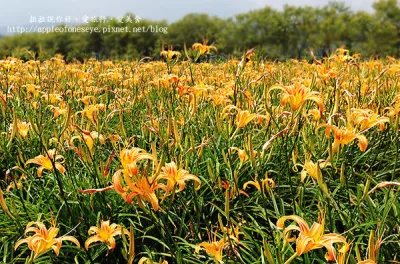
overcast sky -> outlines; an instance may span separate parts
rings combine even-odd
[[[128,12],[134,13],[140,17],[155,20],[166,20],[173,22],[181,18],[186,14],[195,12],[202,13],[206,13],[224,18],[231,17],[238,13],[242,13],[268,5],[274,8],[282,10],[284,4],[303,6],[303,5],[318,6],[327,4],[330,0],[288,0],[284,1],[270,0],[199,0],[195,1],[179,0],[71,0],[0,0],[0,26],[15,25],[22,25],[31,24],[30,19],[35,16],[37,19],[41,16],[47,17],[50,16],[70,17],[77,22],[85,16],[122,16]],[[361,10],[372,12],[372,4],[375,0],[343,0],[344,3],[356,11]]]

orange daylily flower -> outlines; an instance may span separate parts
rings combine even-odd
[[[372,127],[377,125],[379,129],[379,131],[383,131],[385,127],[385,123],[389,123],[389,118],[385,117],[381,117],[376,113],[369,109],[352,109],[351,115],[350,116],[351,120],[356,124],[354,125],[360,126],[360,131],[366,130]]]
[[[95,98],[96,97],[87,95],[77,100],[83,102],[85,105],[86,106],[90,104],[90,101],[92,101],[92,103],[95,103]]]
[[[146,152],[142,152],[145,150],[138,148],[134,147],[130,149],[125,149],[121,150],[120,155],[121,163],[123,167],[123,173],[129,175],[133,176],[137,174],[138,172],[137,162],[141,160],[147,159],[150,160],[156,160],[156,158],[151,154]]]
[[[155,193],[156,189],[160,188],[165,190],[166,186],[157,182],[158,178],[154,179],[150,177],[139,175],[139,169],[137,166],[138,161],[145,159],[155,160],[155,157],[139,148],[134,148],[130,149],[124,149],[120,152],[120,156],[123,169],[116,171],[112,178],[113,185],[103,188],[97,189],[81,190],[80,193],[91,193],[108,191],[113,189],[122,196],[123,199],[129,204],[133,204],[133,198],[136,196],[139,206],[144,207],[143,200],[144,200],[150,203],[155,211],[157,211],[159,207],[158,203],[158,199]]]
[[[163,87],[167,88],[171,88],[175,86],[177,86],[180,81],[180,79],[177,75],[173,74],[167,74],[169,75],[164,75],[164,76],[160,78],[157,78],[153,81],[148,82],[151,84],[153,84],[159,88],[163,88]]]
[[[105,110],[105,105],[101,104],[97,104],[95,105],[91,105],[85,106],[85,107],[82,111],[78,111],[74,114],[77,116],[80,114],[82,118],[85,116],[91,121],[94,122],[96,122],[96,118],[100,110]]]
[[[94,236],[89,237],[85,242],[85,247],[87,251],[91,243],[100,242],[107,244],[109,250],[114,249],[116,245],[115,236],[125,234],[123,235],[128,235],[128,237],[130,237],[130,233],[127,229],[123,228],[122,229],[120,225],[114,223],[110,225],[110,221],[101,221],[101,225],[100,227],[96,226],[91,226],[88,232],[89,234]]]
[[[257,114],[257,115],[254,120],[255,125],[256,124],[260,124],[264,122],[268,123],[270,119],[270,118],[269,114],[265,115]]]
[[[138,148],[134,147],[130,149],[122,149],[120,153],[121,163],[124,169],[127,169],[133,167],[131,166],[136,166],[137,162],[141,160],[147,159],[150,160],[155,160],[155,158],[153,155],[146,152],[142,152],[145,150]]]
[[[254,113],[252,114],[247,110],[244,111],[240,110],[237,115],[236,118],[236,124],[238,128],[242,128],[244,127],[250,122],[254,119],[258,117],[258,115]]]
[[[31,84],[27,84],[22,87],[25,87],[28,94],[31,94],[35,96],[36,98],[39,94],[40,89],[41,91],[41,87],[38,85]]]
[[[18,120],[17,123],[17,128],[18,134],[25,138],[29,135],[28,134],[30,127],[30,123],[28,123]]]
[[[312,158],[308,158],[304,164],[303,169],[301,173],[301,181],[303,182],[307,174],[308,174],[313,178],[316,180],[318,179],[318,163],[316,164],[310,159]]]
[[[68,112],[68,108],[66,108],[65,104],[63,104],[59,107],[51,105],[49,105],[50,110],[53,112],[53,117],[56,118],[57,118],[62,115],[65,116],[67,116]]]
[[[334,141],[332,147],[333,152],[335,153],[339,150],[339,146],[343,146],[349,144],[356,139],[358,140],[358,145],[361,151],[365,151],[368,145],[368,141],[366,137],[363,135],[356,133],[353,132],[352,129],[346,128],[339,128],[333,125],[328,124],[324,124],[317,127],[317,130],[322,127],[326,127],[325,134],[327,136],[329,136],[331,132],[332,131],[334,135]]]
[[[295,254],[289,259],[292,260],[296,257],[306,253],[312,250],[325,247],[328,251],[325,257],[328,261],[334,261],[336,254],[335,248],[333,246],[334,243],[347,243],[345,238],[342,236],[334,233],[326,234],[324,236],[324,218],[321,219],[319,223],[314,222],[310,229],[308,225],[301,217],[294,215],[281,217],[277,222],[277,226],[280,230],[284,228],[283,235],[287,242],[292,242],[296,240],[296,250]],[[284,222],[287,220],[291,220],[295,221],[299,226],[291,225],[285,228],[284,227]],[[298,237],[289,237],[286,235],[293,230],[299,231]]]
[[[220,226],[221,231],[225,233],[229,238],[230,239],[238,245],[239,244],[241,244],[240,239],[239,241],[240,235],[246,235],[242,232],[240,232],[240,225],[243,225],[240,222],[238,226],[226,227],[223,225],[222,220],[219,215],[218,218]]]
[[[213,50],[217,51],[217,48],[215,46],[211,45],[207,45],[208,41],[207,39],[203,39],[203,43],[195,43],[192,45],[192,49],[195,50],[199,50],[199,56],[201,55],[210,53],[211,50]]]
[[[46,227],[43,223],[39,222],[29,222],[26,227],[25,235],[30,232],[34,232],[35,234],[26,238],[20,240],[15,244],[14,251],[23,243],[27,243],[30,250],[34,252],[33,260],[35,259],[50,249],[53,249],[57,256],[58,256],[63,241],[69,241],[75,243],[79,248],[80,245],[78,240],[72,236],[64,236],[57,238],[58,233],[59,229],[53,226],[48,229]],[[37,227],[33,227],[34,224]]]
[[[163,168],[162,166],[162,171],[158,177],[156,178],[159,179],[166,179],[167,181],[167,185],[166,190],[167,194],[173,190],[174,190],[176,185],[180,186],[178,187],[180,188],[176,191],[179,192],[185,189],[185,181],[189,180],[193,180],[197,183],[195,185],[197,191],[200,187],[201,181],[197,176],[191,174],[187,171],[181,168],[178,170],[176,163],[172,161],[171,163],[167,163]]]
[[[286,86],[280,85],[276,85],[270,88],[270,91],[278,89],[283,91],[281,98],[281,105],[284,106],[289,103],[293,112],[300,108],[307,100],[310,100],[316,102],[319,108],[320,115],[322,115],[324,108],[323,99],[318,92],[314,91],[310,91],[310,89],[302,84],[298,83],[293,84],[295,85]]]
[[[308,156],[304,164],[305,165],[297,164],[296,165],[303,167],[303,170],[301,172],[301,182],[303,182],[307,175],[307,174],[311,176],[313,179],[318,180],[319,174],[319,170],[325,167],[331,165],[330,162],[326,162],[325,160],[320,160],[316,163],[315,163],[311,160],[311,156]],[[318,170],[318,163],[319,164],[319,168]]]
[[[61,95],[57,93],[52,93],[46,94],[48,93],[43,93],[42,97],[46,99],[45,100],[49,101],[49,103],[53,105],[62,101],[63,99],[62,95]]]
[[[237,196],[240,194],[244,195],[247,197],[249,197],[249,195],[244,191],[237,188],[235,183],[232,184],[232,185],[226,180],[222,180],[221,182],[221,186],[225,191],[225,197],[227,194],[229,198],[232,199],[232,198]]]
[[[136,177],[133,177],[125,173],[124,174],[124,178],[126,185],[125,187],[122,186],[121,179],[121,169],[114,174],[112,179],[114,188],[122,197],[128,204],[132,204],[134,196],[135,198],[136,196],[139,206],[144,207],[143,200],[144,200],[150,203],[155,211],[159,210],[158,199],[155,193],[156,189],[160,188],[166,190],[166,185],[157,183],[154,179],[154,181],[149,177],[134,175]]]
[[[158,210],[158,199],[154,191],[159,188],[165,189],[167,187],[165,185],[157,183],[157,179],[153,180],[151,177],[147,177],[138,175],[138,171],[137,162],[144,159],[155,160],[154,156],[146,152],[142,152],[143,150],[139,148],[133,148],[129,150],[124,149],[120,152],[120,156],[123,169],[119,170],[114,174],[112,179],[113,185],[115,189],[122,197],[126,202],[130,204],[133,202],[133,198],[137,197],[138,205],[144,207],[143,200],[145,200],[152,204],[153,209],[156,211]],[[123,175],[126,186],[124,188],[122,185],[121,172]]]
[[[309,109],[307,116],[311,116],[313,117],[315,121],[319,121],[321,118],[321,114],[319,110],[317,109],[311,109],[310,111]]]
[[[242,164],[248,160],[249,158],[249,157],[245,150],[237,148],[238,147],[231,147],[230,149],[238,151],[238,156],[241,164]]]
[[[31,124],[29,123],[24,122],[17,119],[15,119],[10,125],[9,130],[12,134],[11,138],[12,136],[13,138],[16,133],[24,138],[28,137],[28,133],[31,126]]]
[[[254,113],[251,114],[248,110],[241,110],[236,107],[237,106],[232,105],[228,105],[223,109],[221,114],[222,118],[225,118],[231,115],[231,110],[237,110],[238,112],[236,116],[236,129],[233,133],[231,137],[232,140],[233,138],[239,130],[240,129],[246,126],[248,123],[257,118],[258,120],[259,115]]]
[[[94,140],[98,139],[100,143],[100,144],[104,144],[105,140],[103,136],[104,135],[99,134],[95,131],[90,132],[85,130],[82,130],[83,139],[85,142],[90,152],[93,153],[94,141]],[[80,136],[74,136],[70,139],[70,143],[73,147],[74,146],[73,142],[75,139],[82,140],[82,137]]]
[[[172,45],[168,46],[168,51],[164,50],[164,44],[162,47],[162,51],[160,52],[160,56],[162,56],[169,60],[176,58],[179,58],[181,55],[181,53],[177,51],[173,51],[173,47],[171,46]]]
[[[218,242],[216,239],[216,234],[213,241],[209,243],[207,242],[203,242],[196,246],[195,248],[195,252],[196,254],[200,252],[201,247],[205,249],[206,253],[213,257],[216,262],[223,263],[222,260],[223,257],[222,254],[223,249],[228,245],[228,242],[225,242],[223,238],[221,238]]]
[[[37,156],[33,159],[29,159],[25,164],[29,164],[32,163],[40,166],[37,173],[40,178],[44,169],[52,171],[54,168],[52,162],[53,160],[55,163],[55,167],[59,172],[63,174],[65,173],[65,169],[61,164],[60,162],[56,162],[58,160],[62,160],[65,158],[61,155],[56,155],[56,149],[52,149],[48,151],[47,152],[47,156],[41,155]]]

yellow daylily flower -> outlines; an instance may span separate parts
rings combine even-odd
[[[293,215],[281,217],[277,222],[277,226],[280,230],[284,228],[283,235],[287,242],[291,242],[296,241],[296,251],[294,255],[289,259],[292,260],[296,257],[306,253],[312,250],[325,247],[328,251],[325,257],[327,261],[334,261],[336,254],[335,248],[333,246],[334,243],[342,243],[347,244],[346,239],[342,236],[334,233],[326,234],[324,235],[324,220],[323,216],[319,223],[314,222],[310,229],[308,225],[300,216]],[[291,220],[295,221],[299,226],[291,225],[285,228],[284,227],[284,222],[287,220]],[[294,230],[300,232],[296,240],[296,237],[288,237],[288,233]]]
[[[167,181],[167,185],[166,190],[167,194],[175,189],[175,186],[178,185],[179,189],[175,192],[179,192],[184,190],[185,186],[185,181],[189,180],[193,180],[197,183],[195,185],[197,191],[200,187],[201,181],[197,176],[191,174],[187,171],[183,169],[182,168],[178,169],[176,164],[173,160],[172,162],[166,164],[162,167],[161,172],[157,179],[166,179]]]
[[[124,234],[130,237],[130,233],[127,229],[123,228],[122,229],[120,225],[114,223],[110,225],[110,221],[101,221],[101,223],[100,227],[96,226],[91,226],[88,232],[92,236],[88,238],[85,242],[85,247],[87,251],[91,243],[100,242],[107,244],[109,250],[114,249],[116,245],[115,236]]]
[[[27,243],[30,250],[34,252],[33,260],[35,259],[50,249],[53,249],[57,256],[58,255],[63,241],[69,241],[75,243],[79,248],[80,246],[79,241],[72,236],[64,236],[57,238],[58,233],[59,229],[53,226],[48,229],[46,227],[43,223],[39,222],[29,222],[26,227],[25,235],[30,232],[34,232],[35,234],[26,238],[19,240],[15,245],[14,249],[16,250],[22,243]],[[36,227],[32,226],[36,225]]]
[[[56,155],[56,149],[52,149],[48,151],[46,156],[42,155],[36,156],[34,159],[30,159],[24,164],[28,164],[32,163],[40,166],[37,173],[40,178],[44,169],[48,170],[53,171],[54,167],[53,168],[52,159],[55,163],[55,166],[58,171],[63,174],[65,173],[65,169],[61,164],[60,162],[55,162],[58,160],[62,160],[65,158],[61,155]]]

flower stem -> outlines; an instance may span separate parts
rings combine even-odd
[[[296,253],[289,258],[284,264],[288,264],[292,262],[296,257],[298,257],[297,251]]]
[[[231,136],[230,139],[231,141],[235,136],[237,132],[238,132],[240,128],[238,126]]]

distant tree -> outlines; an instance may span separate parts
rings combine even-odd
[[[174,23],[169,24],[165,21],[155,21],[142,19],[137,23],[131,23],[126,20],[119,21],[115,18],[111,18],[104,21],[91,21],[81,27],[97,27],[100,32],[84,33],[72,33],[68,32],[43,34],[33,33],[7,36],[0,39],[0,57],[13,56],[30,57],[25,50],[30,50],[41,59],[49,58],[60,52],[69,60],[76,58],[82,60],[92,57],[99,59],[132,59],[147,56],[158,58],[164,43],[173,46],[174,50],[183,51],[185,43],[189,51],[193,43],[200,42],[204,39],[208,39],[208,45],[213,45],[217,47],[219,56],[225,57],[229,54],[240,56],[246,50],[253,47],[257,47],[257,54],[273,59],[280,58],[301,58],[308,55],[308,49],[313,48],[316,54],[327,55],[340,46],[362,53],[368,56],[381,55],[395,55],[400,56],[400,4],[395,0],[377,0],[373,6],[375,13],[371,14],[364,12],[352,12],[348,6],[339,2],[331,2],[325,6],[316,8],[309,6],[300,7],[286,5],[282,11],[275,10],[269,6],[238,15],[232,18],[225,19],[198,13],[189,14]],[[131,32],[112,30],[127,27]],[[128,13],[124,17],[135,18],[134,14]]]
[[[219,42],[226,44],[222,40],[224,26],[227,25],[227,21],[216,17],[211,17],[207,14],[198,14],[194,13],[188,15],[177,21],[169,25],[168,32],[165,36],[161,36],[162,40],[178,49],[183,49],[185,42],[188,48],[194,43],[201,42],[203,38],[209,39],[209,44],[213,43],[215,45],[219,48]]]
[[[388,52],[395,52],[396,56],[400,56],[400,5],[398,1],[394,0],[380,0],[373,3],[373,7],[375,11],[376,17],[376,21],[378,25],[376,29],[377,30],[375,39],[381,44],[387,43],[385,46],[393,46],[394,50]],[[379,38],[383,38],[388,41],[388,43]]]

